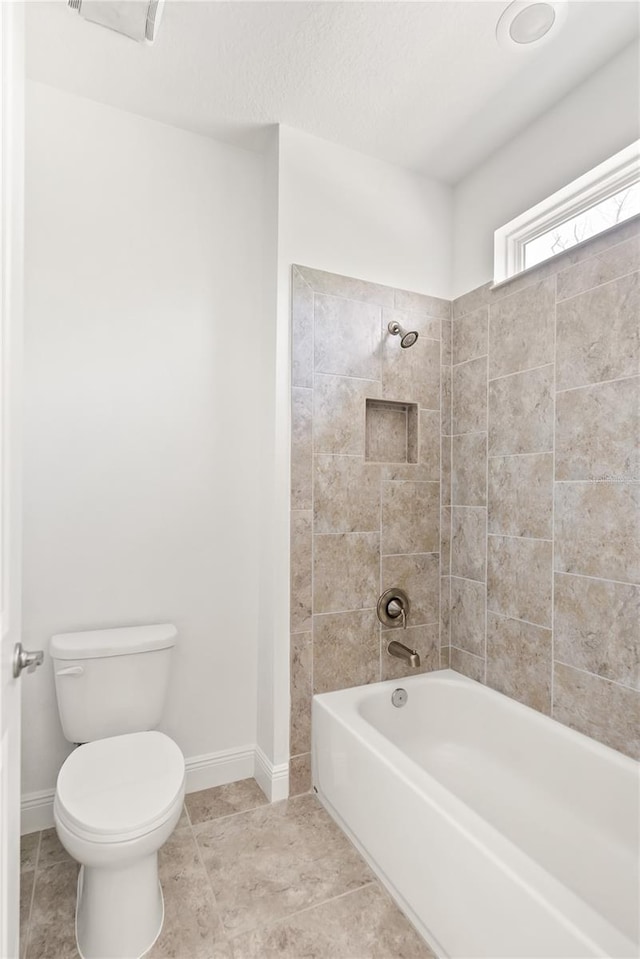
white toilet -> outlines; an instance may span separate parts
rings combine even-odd
[[[176,628],[170,624],[60,634],[51,638],[50,653],[53,660],[58,707],[65,739],[81,745],[67,758],[58,776],[54,806],[55,828],[64,847],[80,864],[76,911],[77,948],[84,959],[136,959],[150,949],[161,931],[164,914],[163,899],[157,871],[157,852],[171,834],[180,817],[185,788],[185,760],[178,746],[167,735],[153,730],[160,722],[168,684],[171,655],[177,636]]]

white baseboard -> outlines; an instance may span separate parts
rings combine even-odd
[[[288,797],[288,763],[273,766],[259,746],[248,745],[243,747],[193,757],[185,759],[186,771],[186,792],[189,793],[254,777],[271,803]],[[53,827],[53,805],[55,790],[44,790],[23,795],[21,803],[21,835]]]
[[[223,750],[219,752],[192,757],[185,760],[186,770],[186,792],[189,793],[245,779],[254,776],[255,760],[255,748],[252,744],[236,749]]]
[[[285,763],[277,765],[273,765],[261,748],[256,745],[255,750],[255,769],[254,776],[258,784],[269,800],[273,802],[288,798],[289,792],[289,764]]]

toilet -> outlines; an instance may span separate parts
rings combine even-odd
[[[72,857],[80,863],[76,909],[76,935],[78,951],[83,959],[137,959],[149,950],[162,930],[164,911],[162,892],[158,877],[157,854],[174,829],[180,817],[185,791],[185,760],[175,741],[155,729],[161,719],[169,680],[171,656],[178,634],[172,623],[70,633],[53,636],[50,644],[59,714],[65,739],[78,745],[64,763],[58,775],[54,805],[54,820],[59,839]]]

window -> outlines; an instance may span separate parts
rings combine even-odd
[[[494,283],[500,283],[640,213],[640,140],[630,146],[499,229],[495,233]]]

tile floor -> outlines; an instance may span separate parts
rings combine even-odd
[[[165,901],[165,922],[161,936],[147,959],[367,959],[430,959],[432,954],[313,795],[308,794],[270,805],[253,779],[188,795],[178,828],[160,852],[159,866]],[[76,959],[74,920],[77,868],[60,844],[53,829],[22,837],[21,959]]]

